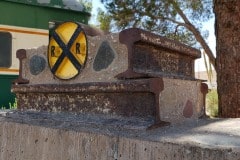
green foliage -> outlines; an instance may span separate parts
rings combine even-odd
[[[0,110],[5,110],[7,108],[3,106],[0,108]]]
[[[207,94],[206,101],[206,110],[209,116],[210,115],[212,117],[217,117],[218,115],[218,97],[217,90],[215,89],[213,90],[212,90]]]
[[[9,106],[11,110],[16,109],[17,109],[17,100],[16,97],[14,103],[10,103],[9,101]]]
[[[83,4],[85,8],[86,12],[87,12],[91,13],[92,9],[92,0],[80,0],[79,2]]]
[[[158,34],[164,36],[180,41],[194,47],[198,43],[195,36],[191,30],[191,25],[193,25],[201,32],[203,37],[208,36],[207,32],[201,31],[201,30],[202,26],[201,23],[207,20],[213,16],[212,9],[212,0],[158,0],[160,1],[152,0],[121,0],[123,1],[115,0],[100,0],[104,4],[110,16],[116,27],[120,30],[128,28],[135,27],[141,28]]]
[[[112,19],[110,15],[104,12],[103,10],[99,9],[98,10],[97,20],[100,22],[100,29],[106,32],[110,31],[111,27],[111,23]]]
[[[17,109],[17,99],[15,97],[15,101],[13,103],[9,102],[9,109],[12,110]],[[0,110],[4,110],[8,108],[6,106],[2,106],[0,109]]]

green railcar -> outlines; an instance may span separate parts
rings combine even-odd
[[[11,106],[8,104],[13,104],[15,100],[15,96],[11,92],[11,87],[12,81],[18,77],[19,71],[19,62],[16,56],[16,52],[18,49],[22,49],[38,47],[44,45],[48,45],[49,35],[49,25],[52,25],[52,22],[74,21],[83,23],[87,24],[90,18],[90,14],[82,4],[76,0],[1,0],[0,3],[0,110],[2,107],[7,108]]]

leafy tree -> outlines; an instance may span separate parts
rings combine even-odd
[[[91,13],[92,9],[92,0],[79,0],[80,3],[84,5],[86,11],[90,13]]]
[[[217,90],[214,89],[212,90],[207,94],[206,101],[206,109],[208,114],[212,117],[217,117],[218,115],[218,97]]]
[[[103,10],[99,9],[98,10],[97,20],[100,22],[100,27],[99,25],[100,29],[101,29],[106,32],[110,31],[111,29],[111,23],[112,19],[110,15],[104,12]]]
[[[206,32],[202,31],[202,22],[206,21],[213,16],[212,9],[213,8],[211,0],[121,0],[123,1],[115,0],[100,0],[105,6],[109,15],[104,16],[109,16],[118,28],[119,29],[124,29],[132,27],[136,27],[151,31],[156,33],[182,42],[192,46],[196,46],[198,44],[204,49],[214,67],[215,67],[215,58],[211,50],[205,40],[207,36]]]

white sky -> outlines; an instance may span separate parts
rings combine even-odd
[[[213,53],[216,54],[216,40],[214,30],[214,18],[208,21],[209,22],[204,23],[204,25],[203,29],[208,30],[209,32],[209,36],[207,42],[209,45]],[[96,23],[97,11],[98,8],[100,8],[104,9],[104,7],[100,0],[92,0],[93,6],[92,15],[91,19],[89,23],[92,24]],[[206,70],[205,67],[203,58],[202,58],[195,61],[195,71],[204,71]]]
[[[214,26],[215,21],[213,17],[212,19],[205,23],[204,25],[204,29],[208,30],[209,32],[209,36],[207,40],[207,42],[210,48],[215,56],[216,58],[216,39],[215,35]],[[207,70],[205,68],[203,56],[202,54],[202,58],[195,61],[195,71],[203,71]]]
[[[91,18],[89,24],[93,24],[96,23],[97,11],[98,8],[104,9],[104,5],[99,1],[101,0],[92,0],[93,10],[92,8],[92,12],[91,15],[92,13]]]

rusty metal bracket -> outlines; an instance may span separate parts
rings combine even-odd
[[[162,78],[151,78],[150,81],[150,90],[153,94],[154,92],[155,98],[155,106],[156,110],[155,115],[155,123],[151,126],[148,127],[148,131],[149,130],[156,128],[170,125],[170,122],[166,122],[161,120],[160,111],[160,94],[164,89],[164,83]]]
[[[190,47],[173,40],[168,39],[144,30],[136,28],[131,28],[122,31],[119,35],[119,41],[127,46],[128,54],[128,69],[124,72],[117,75],[116,74],[116,78],[121,79],[127,79],[156,77],[160,77],[165,76],[184,79],[194,79],[194,71],[193,67],[194,59],[200,58],[201,54],[199,50]]]
[[[202,115],[198,118],[209,118],[208,114],[207,116],[206,113],[206,96],[208,92],[208,85],[205,83],[201,83],[201,92],[203,95],[203,115]]]
[[[29,82],[29,80],[23,78],[22,74],[23,72],[23,61],[22,63],[23,59],[27,58],[26,57],[26,50],[24,49],[19,49],[18,51],[17,49],[16,56],[19,60],[20,65],[19,68],[19,75],[17,79],[12,82],[15,84],[28,84]]]
[[[141,40],[140,34],[140,30],[136,28],[128,30],[123,30],[119,35],[119,39],[120,43],[125,44],[127,46],[128,54],[128,69],[124,72],[117,75],[116,74],[116,78],[121,79],[139,78],[145,78],[150,77],[145,74],[139,73],[134,72],[133,69],[133,54],[134,50],[133,47],[134,43]]]
[[[53,107],[57,112],[65,112],[95,114],[104,114],[115,115],[128,118],[131,117],[141,118],[145,120],[151,120],[151,123],[147,127],[151,129],[169,125],[170,123],[161,120],[159,107],[160,101],[159,97],[164,88],[164,86],[162,78],[151,78],[147,79],[128,80],[112,82],[97,82],[73,84],[45,84],[31,85],[27,84],[23,85],[12,85],[12,91],[16,94],[19,101],[17,109],[24,110],[32,109],[42,111],[53,111]],[[43,103],[47,101],[49,103]]]

